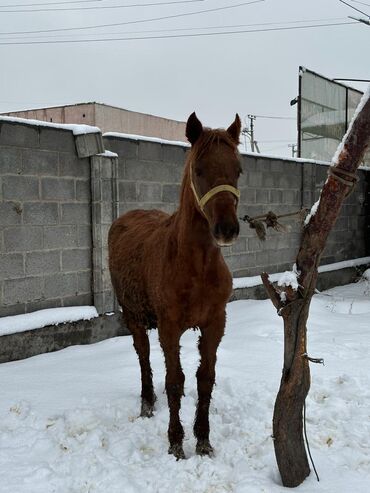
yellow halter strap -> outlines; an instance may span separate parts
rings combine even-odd
[[[207,202],[215,195],[220,192],[226,191],[232,193],[239,201],[240,195],[240,191],[234,187],[230,185],[225,184],[223,185],[219,185],[209,190],[203,197],[199,198],[198,194],[196,190],[191,175],[190,180],[192,189],[197,202],[202,212],[204,212],[204,208]]]

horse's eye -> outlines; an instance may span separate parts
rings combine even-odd
[[[202,175],[202,170],[199,168],[195,168],[195,173],[197,177],[203,176]]]

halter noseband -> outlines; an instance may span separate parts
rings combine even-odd
[[[234,187],[230,185],[225,184],[223,185],[219,185],[209,190],[203,197],[199,198],[198,194],[195,188],[192,177],[192,170],[190,167],[190,183],[196,200],[201,210],[204,215],[204,208],[208,201],[215,195],[220,192],[226,191],[232,193],[239,201],[240,195],[240,191]]]

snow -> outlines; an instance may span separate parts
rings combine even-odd
[[[162,144],[166,144],[179,146],[186,147],[190,147],[189,143],[182,141],[168,140],[160,138],[152,137],[141,135],[123,133],[115,132],[107,132],[103,134],[103,137],[111,137],[124,138],[134,140],[153,142]]]
[[[118,154],[114,152],[107,150],[106,150],[102,153],[97,154],[98,156],[107,157],[118,158]]]
[[[286,271],[282,273],[277,282],[278,286],[282,287],[286,287],[290,286],[292,289],[296,291],[299,287],[298,278],[301,272],[297,270],[297,268],[296,264],[294,264],[292,270],[293,271]],[[282,299],[282,301],[286,301],[284,300]]]
[[[114,338],[94,345],[74,347],[20,361],[0,365],[0,459],[1,493],[236,493],[281,493],[286,490],[282,487],[275,460],[271,436],[273,407],[280,381],[283,356],[283,323],[270,301],[244,300],[228,304],[226,332],[218,351],[216,384],[210,410],[211,438],[215,451],[214,459],[196,457],[192,427],[196,405],[197,332],[187,331],[182,338],[182,363],[186,377],[181,416],[185,431],[184,448],[187,460],[177,462],[167,452],[168,409],[164,389],[164,364],[156,330],[150,332],[152,365],[158,400],[154,417],[149,419],[138,418],[140,405],[139,366],[130,337]],[[311,450],[320,478],[319,484],[312,473],[297,490],[301,493],[368,493],[370,481],[370,378],[369,335],[370,295],[368,280],[334,289],[313,297],[308,326],[308,355],[325,358],[325,366],[311,364],[312,382],[307,401],[307,429]]]
[[[304,221],[304,225],[306,226],[309,224],[310,220],[316,213],[320,202],[320,197],[313,205],[311,208],[310,212],[307,215]]]
[[[82,320],[89,320],[98,316],[95,306],[76,306],[74,307],[67,307],[47,309],[36,311],[31,313],[5,317],[0,318],[0,336],[41,328],[50,325],[77,321]]]
[[[15,123],[26,124],[36,126],[55,128],[72,131],[74,135],[77,135],[93,133],[101,133],[100,128],[93,126],[81,124],[66,124],[46,122],[41,120],[37,120],[21,118],[16,117],[0,116],[0,121]]]
[[[345,268],[351,267],[355,267],[363,265],[370,264],[370,257],[362,257],[355,259],[347,260],[330,264],[319,266],[318,271],[319,273],[333,271]],[[233,288],[235,289],[248,288],[257,286],[262,284],[261,276],[253,276],[251,277],[242,277],[233,279]],[[272,282],[277,282],[281,277],[284,273],[275,273],[273,274],[269,274],[269,280]]]

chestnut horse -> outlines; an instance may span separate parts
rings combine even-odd
[[[112,225],[109,232],[109,264],[112,281],[118,301],[123,310],[123,317],[133,337],[133,343],[139,358],[142,384],[141,403],[141,416],[148,417],[152,416],[156,399],[153,387],[152,374],[149,357],[150,351],[147,329],[158,328],[159,338],[164,355],[166,368],[165,385],[169,408],[169,452],[178,459],[185,458],[182,445],[184,434],[179,415],[184,386],[184,376],[180,361],[180,337],[189,328],[199,328],[201,334],[199,339],[200,365],[197,371],[198,400],[193,432],[197,440],[196,452],[201,455],[213,455],[213,450],[209,440],[209,408],[215,377],[216,351],[224,333],[225,321],[225,307],[232,290],[232,278],[221,253],[220,246],[231,245],[239,234],[239,225],[236,213],[239,196],[237,182],[241,169],[238,149],[241,124],[238,114],[227,130],[204,128],[194,112],[187,121],[186,136],[192,145],[186,162],[182,184],[179,209],[171,215],[158,210],[133,210],[119,217]]]

